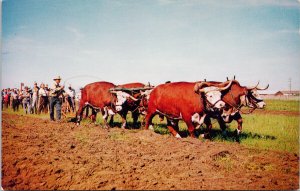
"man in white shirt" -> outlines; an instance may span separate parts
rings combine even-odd
[[[76,109],[75,102],[75,91],[71,86],[71,84],[69,84],[69,86],[67,90],[66,89],[67,96],[68,94],[68,99],[67,99],[69,103],[70,107],[71,106],[73,113],[74,113]]]
[[[37,114],[38,112],[37,113],[38,98],[39,87],[37,86],[37,82],[34,82],[34,86],[32,90],[32,99],[31,112]]]
[[[56,116],[57,120],[60,120],[61,118],[61,110],[62,100],[61,98],[64,91],[64,86],[61,86],[60,83],[61,79],[60,76],[57,77],[53,79],[55,81],[51,87],[50,90],[50,120],[53,121],[54,121],[54,107],[56,107]]]
[[[41,83],[40,88],[38,93],[39,97],[39,100],[38,104],[39,102],[38,110],[38,114],[40,114],[43,108],[44,111],[46,111],[48,103],[48,97],[47,92],[46,92],[44,83]]]

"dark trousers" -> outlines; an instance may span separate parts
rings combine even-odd
[[[61,106],[62,102],[60,98],[56,97],[51,97],[50,100],[50,120],[54,120],[54,107],[56,107],[56,116],[57,120],[60,120],[61,118]]]
[[[38,114],[40,114],[42,110],[44,110],[46,114],[46,110],[49,108],[47,108],[48,102],[48,97],[46,96],[41,96],[39,99]]]
[[[72,97],[68,97],[68,102],[73,112],[75,112],[75,99]]]
[[[19,100],[17,99],[13,99],[12,103],[13,111],[18,111],[19,109]]]

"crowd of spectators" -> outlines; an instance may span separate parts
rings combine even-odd
[[[22,82],[20,88],[8,88],[2,89],[1,93],[2,97],[2,109],[12,108],[16,113],[21,108],[23,109],[25,114],[34,114],[49,113],[50,111],[51,91],[47,84],[34,82],[33,88],[26,86]],[[59,97],[60,101],[67,104],[70,112],[76,112],[75,96],[76,96],[75,92],[70,83],[67,89],[63,89],[62,96]]]

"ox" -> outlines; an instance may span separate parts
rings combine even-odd
[[[88,106],[92,108],[94,117],[93,118],[94,121],[96,118],[96,112],[101,111],[104,121],[104,123],[108,128],[107,121],[108,116],[112,116],[113,115],[117,112],[115,109],[115,103],[119,103],[121,107],[121,105],[126,101],[121,99],[120,97],[124,98],[123,97],[131,99],[135,99],[135,98],[128,94],[124,92],[116,96],[110,93],[109,89],[116,87],[113,83],[102,81],[101,82],[97,82],[86,85],[81,91],[81,99],[80,101],[78,110],[76,114],[77,122],[78,126],[82,118],[83,110]],[[112,124],[112,117],[109,123]]]
[[[220,87],[209,86],[209,84],[205,82],[198,83],[184,82],[175,82],[173,83],[162,84],[153,89],[150,95],[148,106],[147,114],[145,118],[146,126],[145,124],[145,129],[148,129],[153,117],[157,114],[164,115],[167,119],[167,126],[173,136],[180,138],[180,136],[178,133],[178,121],[182,119],[186,123],[190,136],[194,137],[194,131],[196,123],[201,125],[204,121],[206,115],[206,111],[212,108],[221,108],[225,106],[225,103],[221,99],[222,92],[227,90],[231,85],[229,82],[226,86],[221,87],[223,84],[219,84]]]
[[[137,125],[137,121],[140,113],[139,112],[139,107],[141,100],[140,98],[143,92],[139,91],[141,90],[135,91],[131,91],[128,89],[133,88],[143,88],[147,86],[145,84],[136,82],[137,83],[131,83],[120,85],[119,85],[113,89],[117,89],[116,90],[112,90],[110,91],[111,93],[116,95],[118,99],[117,98],[118,102],[116,104],[116,109],[122,118],[122,124],[121,128],[125,128],[126,126],[126,117],[128,112],[131,111],[132,116],[133,120],[133,126],[136,127]],[[128,98],[128,94],[131,96],[129,100]],[[126,89],[130,91],[126,91],[123,89]]]
[[[242,130],[242,125],[243,121],[240,113],[245,113],[241,109],[243,106],[251,108],[248,112],[249,113],[253,112],[256,108],[263,109],[266,105],[262,98],[261,98],[257,90],[265,90],[270,86],[268,85],[264,88],[259,88],[258,86],[259,82],[256,86],[251,87],[241,86],[239,82],[234,79],[230,88],[225,92],[222,99],[227,105],[220,111],[216,111],[212,110],[207,117],[211,117],[217,119],[221,129],[225,132],[226,127],[225,123],[229,123],[233,120],[236,120],[238,124],[237,131],[237,141],[239,141],[239,135]],[[206,125],[210,127],[207,129],[211,129],[211,124],[209,119],[206,120]],[[212,85],[216,85],[222,82],[206,82]]]
[[[79,108],[76,115],[77,121],[77,125],[81,121],[83,110],[88,107],[92,108],[92,114],[91,119],[95,122],[97,112],[101,111],[104,120],[105,126],[109,127],[108,126],[107,121],[108,116],[111,116],[109,123],[111,126],[113,122],[113,116],[118,112],[121,116],[123,121],[122,127],[124,128],[126,124],[126,116],[128,111],[132,111],[133,117],[135,124],[137,120],[139,115],[137,109],[138,103],[138,99],[134,97],[139,95],[130,95],[129,93],[122,91],[110,91],[110,89],[115,88],[135,88],[144,87],[145,85],[141,83],[133,83],[121,85],[117,86],[112,83],[108,82],[96,82],[86,85],[81,91],[82,96],[79,104]]]

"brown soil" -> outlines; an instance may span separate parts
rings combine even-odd
[[[82,190],[89,189],[178,189],[257,189],[261,190],[268,189],[286,189],[290,190],[299,188],[299,179],[298,156],[291,153],[259,150],[246,148],[236,143],[220,143],[209,141],[203,141],[191,138],[177,139],[169,135],[161,135],[148,130],[123,130],[119,128],[103,129],[99,126],[91,125],[77,126],[66,122],[58,123],[31,117],[3,113],[2,118],[2,187],[9,190],[60,189],[78,189]]]
[[[300,112],[298,111],[280,111],[274,110],[270,111],[260,110],[258,109],[254,111],[254,113],[261,114],[265,114],[269,115],[269,114],[274,115],[278,115],[293,116],[300,116]]]

